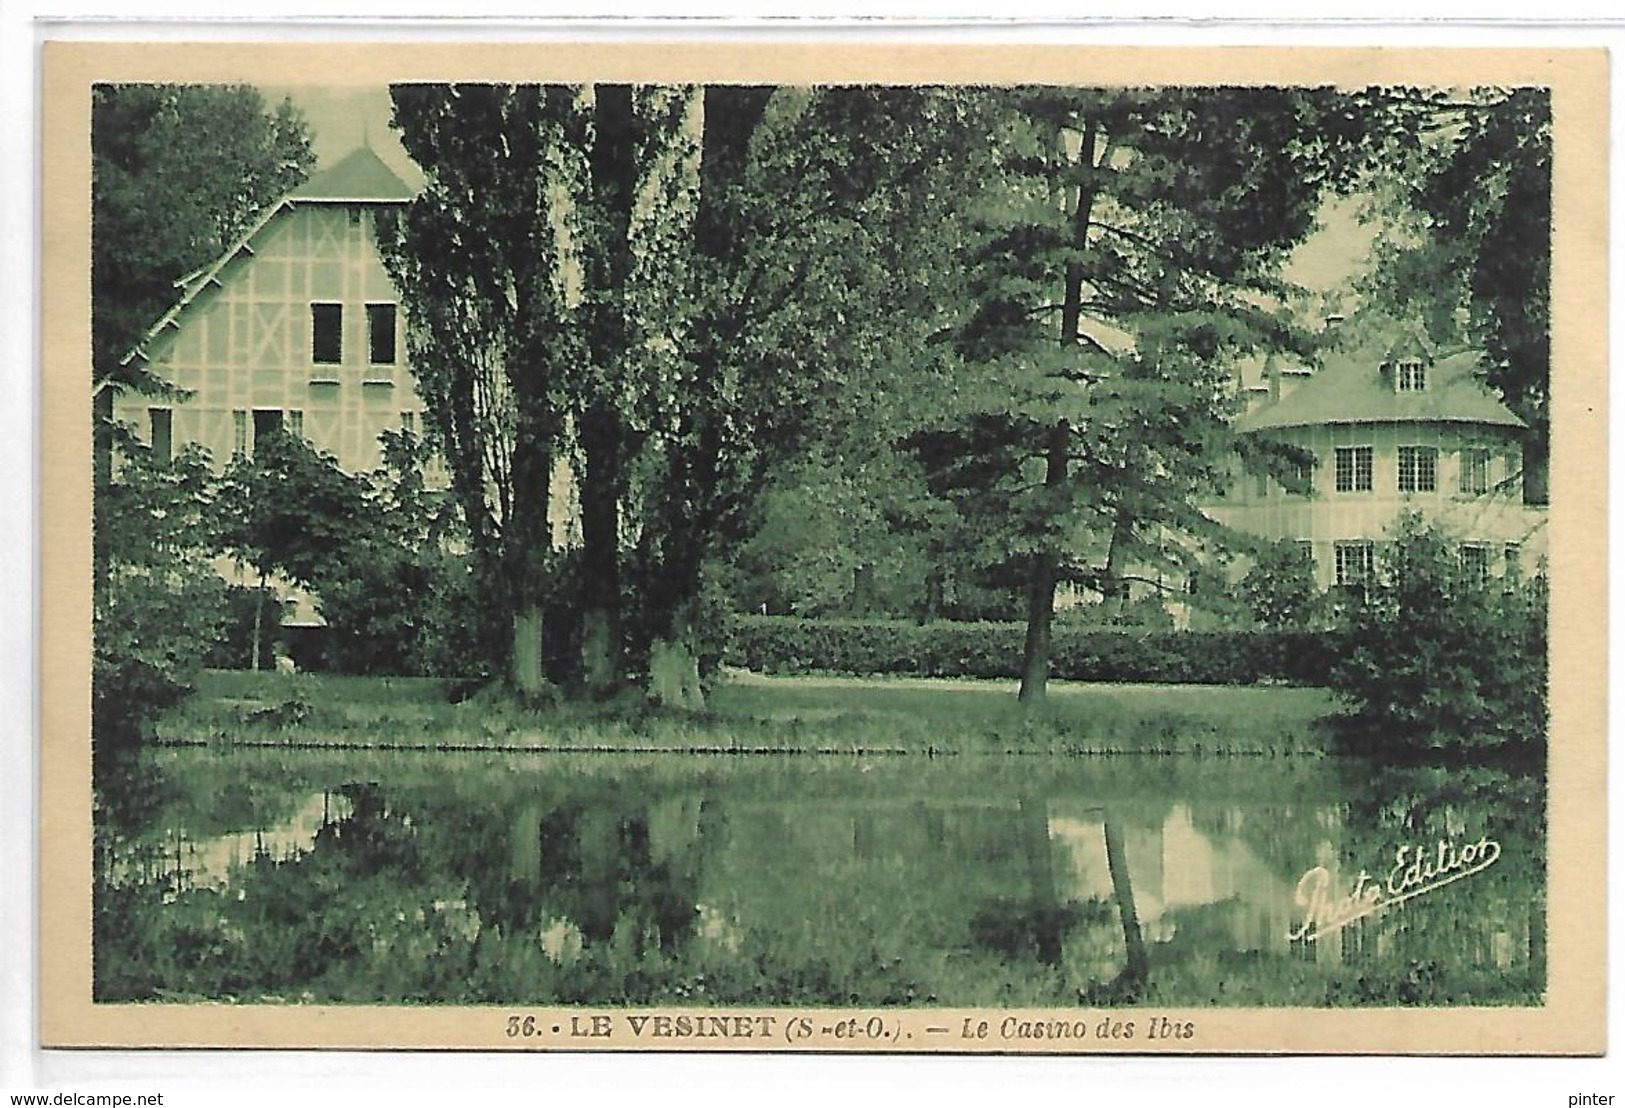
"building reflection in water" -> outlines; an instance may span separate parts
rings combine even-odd
[[[634,955],[768,951],[786,960],[818,958],[835,943],[871,943],[880,958],[930,951],[955,973],[985,963],[1057,969],[1071,982],[1134,982],[1192,958],[1226,972],[1267,960],[1317,969],[1452,959],[1505,970],[1543,959],[1542,912],[1528,868],[1509,864],[1310,941],[1288,939],[1303,917],[1294,895],[1304,870],[1324,865],[1343,888],[1359,866],[1375,872],[1398,844],[1382,815],[1353,828],[1347,803],[1258,805],[1130,797],[1108,807],[1084,793],[988,789],[993,795],[935,796],[898,776],[898,788],[843,791],[838,777],[801,796],[769,798],[705,781],[636,789],[600,777],[589,787],[520,787],[479,803],[420,784],[390,789],[354,785],[312,794],[277,826],[196,840],[172,831],[173,868],[195,886],[225,887],[236,868],[256,858],[281,860],[317,849],[367,850],[369,824],[387,819],[409,827],[425,852],[467,885],[468,905],[479,927],[533,933],[549,957],[561,965],[604,943]],[[1418,841],[1479,826],[1462,810],[1445,804],[1403,829]]]

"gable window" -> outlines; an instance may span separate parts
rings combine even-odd
[[[369,365],[394,365],[397,360],[396,327],[397,306],[393,303],[371,303],[366,305],[368,337]]]
[[[1479,495],[1489,492],[1490,459],[1491,455],[1487,448],[1476,447],[1461,450],[1459,491],[1464,494]]]
[[[1372,490],[1373,452],[1371,446],[1336,447],[1335,456],[1335,468],[1336,488],[1338,492],[1367,491]]]
[[[1425,391],[1427,387],[1426,365],[1420,358],[1400,359],[1395,365],[1395,389],[1399,392]]]
[[[1479,544],[1465,544],[1460,549],[1461,565],[1464,577],[1469,583],[1482,584],[1487,580],[1489,569],[1489,548]]]
[[[150,443],[153,460],[162,464],[168,464],[172,459],[172,410],[168,408],[154,407],[149,409]]]
[[[312,361],[317,364],[340,364],[343,359],[343,305],[338,303],[316,302],[311,304],[311,341]]]
[[[1398,451],[1398,490],[1403,493],[1432,492],[1437,489],[1437,448],[1426,446],[1399,446]]]
[[[1335,582],[1339,587],[1359,590],[1363,590],[1374,574],[1374,557],[1373,544],[1367,540],[1334,543],[1335,567]]]

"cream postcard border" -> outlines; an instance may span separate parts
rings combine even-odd
[[[613,1036],[590,1041],[594,1050],[649,1050],[614,1009],[436,1008],[94,1004],[90,992],[90,618],[89,117],[91,84],[103,81],[235,82],[324,85],[402,80],[627,81],[769,83],[1334,84],[1540,85],[1552,88],[1554,139],[1552,307],[1553,439],[1550,786],[1548,842],[1548,1000],[1542,1008],[1326,1010],[1316,1009],[1133,1009],[1195,1023],[1192,1040],[1135,1043],[1121,1052],[1092,1040],[1025,1044],[924,1035],[924,1027],[1024,1013],[934,1009],[851,1010],[914,1031],[910,1052],[1070,1053],[1593,1054],[1605,1047],[1606,824],[1607,134],[1608,57],[1603,50],[1297,47],[838,45],[754,40],[722,43],[570,44],[557,43],[47,42],[42,50],[42,195],[39,946],[40,1032],[42,1046],[252,1047],[501,1050],[559,1049],[558,1043],[505,1037],[506,1017],[520,1012],[555,1022],[593,1013],[615,1014]],[[840,1050],[830,1041],[798,1046],[781,1038],[661,1045],[660,1050]],[[800,1009],[760,1009],[783,1020]]]

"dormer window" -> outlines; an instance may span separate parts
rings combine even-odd
[[[1394,366],[1395,392],[1414,392],[1425,391],[1427,387],[1426,363],[1419,358],[1405,358],[1397,361]]]

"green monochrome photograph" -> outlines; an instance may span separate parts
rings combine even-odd
[[[1555,91],[1548,84],[1379,68],[1372,79],[1100,78],[1084,59],[1067,78],[850,79],[584,80],[568,65],[473,79],[346,75],[87,80],[89,389],[78,402],[89,472],[89,1001],[96,1006],[488,1008],[505,1014],[549,1011],[678,1013],[693,1035],[744,1033],[743,1011],[850,1008],[872,1048],[907,1047],[892,1017],[964,1009],[1045,1011],[1046,1020],[990,1024],[1001,1048],[1095,1032],[1100,1013],[1180,1034],[1159,1012],[1544,1009],[1562,953],[1553,898],[1552,598],[1563,588],[1564,391],[1585,386],[1553,324]],[[1567,738],[1600,760],[1601,732]]]

